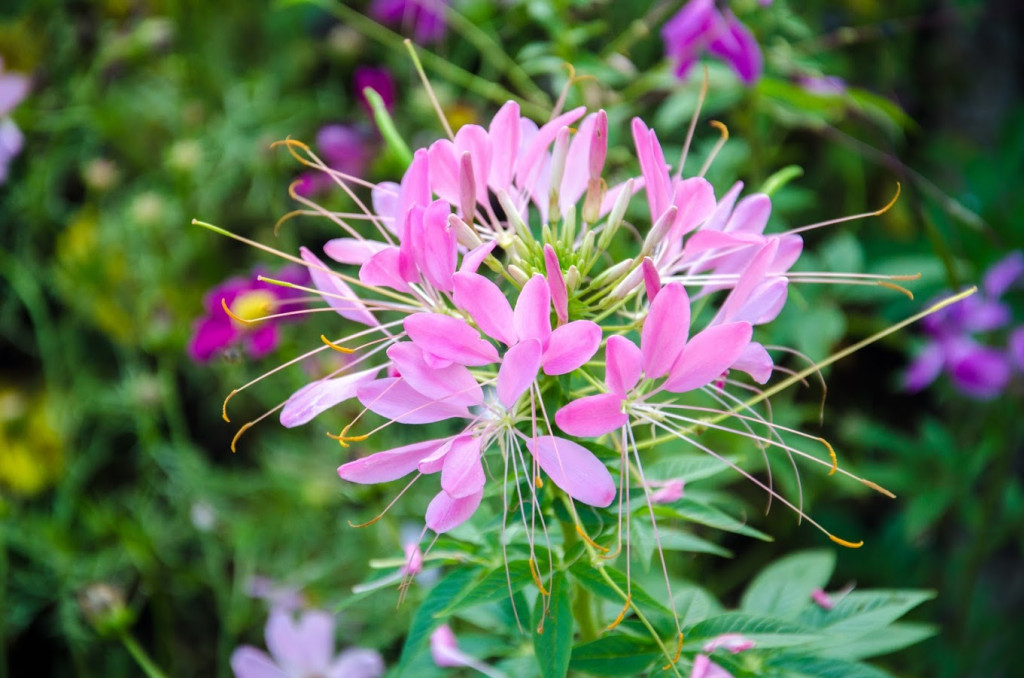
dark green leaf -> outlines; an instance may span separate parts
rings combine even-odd
[[[745,591],[740,606],[743,611],[755,614],[776,616],[787,619],[793,618],[811,604],[811,593],[818,588],[822,588],[827,584],[835,565],[835,553],[828,549],[796,553],[770,565],[759,573]]]
[[[573,648],[571,666],[572,670],[595,675],[614,676],[634,676],[642,674],[648,666],[660,656],[657,646],[650,640],[620,633],[616,633]]]
[[[564,572],[558,571],[552,577],[550,585],[550,607],[546,614],[540,597],[535,606],[533,622],[533,637],[535,654],[542,678],[563,678],[567,673],[571,656],[574,631],[574,620],[572,612],[568,578]]]
[[[763,617],[736,612],[728,612],[705,620],[690,628],[685,635],[688,642],[697,642],[728,633],[737,633],[754,640],[759,648],[782,647],[808,643],[819,637],[805,627],[786,621],[768,617]]]
[[[458,568],[445,577],[432,589],[415,614],[401,652],[399,667],[396,675],[401,675],[410,658],[426,640],[429,634],[443,622],[443,618],[438,618],[437,613],[443,609],[453,597],[457,597],[464,591],[471,587],[482,578],[480,571],[472,567]]]
[[[527,560],[518,560],[507,563],[507,572],[505,564],[491,570],[473,585],[465,588],[460,595],[453,597],[447,605],[437,613],[438,616],[447,617],[462,609],[490,602],[495,602],[508,598],[510,594],[520,590],[533,581]]]
[[[891,674],[865,664],[836,659],[801,656],[777,655],[766,661],[766,668],[784,671],[787,676],[814,678],[891,678]]]

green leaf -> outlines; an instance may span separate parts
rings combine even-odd
[[[542,678],[563,678],[567,673],[571,657],[574,631],[574,618],[572,613],[568,579],[564,571],[557,571],[551,579],[550,600],[550,607],[546,614],[540,596],[535,606],[533,622],[533,638],[535,654]]]
[[[593,565],[586,561],[578,561],[569,568],[570,573],[578,580],[581,585],[602,598],[622,604],[625,600],[605,580]],[[648,593],[634,581],[631,588],[632,600],[642,608],[646,615],[653,611],[671,618],[672,614],[668,608]],[[604,570],[612,580],[624,593],[627,589],[627,579],[624,573],[605,565]]]
[[[505,565],[499,566],[489,571],[477,582],[463,590],[461,594],[452,598],[445,607],[438,612],[437,616],[448,617],[460,610],[486,603],[499,601],[520,590],[532,582],[532,577],[527,560],[516,560],[507,563],[507,572]]]
[[[658,535],[662,550],[707,553],[727,557],[731,556],[730,552],[714,543],[692,534],[675,528],[658,526]],[[632,554],[642,565],[645,569],[649,569],[655,549],[658,543],[654,537],[654,531],[650,523],[640,518],[633,520],[631,528],[631,544]]]
[[[773,541],[770,536],[750,526],[718,509],[688,497],[684,497],[670,505],[663,505],[655,507],[656,514],[679,518],[718,529],[748,536],[767,541]]]
[[[819,637],[806,627],[775,618],[751,615],[738,612],[728,612],[705,620],[690,628],[685,635],[688,642],[695,642],[729,633],[737,633],[754,640],[759,648],[783,647],[808,643]]]
[[[740,605],[741,610],[755,614],[776,616],[786,619],[793,619],[810,604],[812,591],[827,584],[835,565],[835,552],[830,550],[816,550],[796,553],[770,565],[759,573],[743,594]]]
[[[729,465],[714,457],[704,454],[697,455],[685,454],[674,454],[670,457],[660,459],[651,464],[644,464],[644,471],[648,480],[663,481],[678,479],[688,483],[697,480],[713,476],[730,469]]]
[[[816,608],[810,609],[800,616],[799,622],[819,628],[833,638],[858,638],[888,626],[919,604],[934,597],[934,593],[929,591],[887,590],[853,591],[840,600],[832,610],[827,611]]]
[[[425,641],[429,634],[443,622],[443,618],[437,615],[453,597],[459,596],[481,578],[479,570],[471,567],[457,569],[441,580],[429,593],[415,614],[401,652],[399,665],[396,675],[401,675],[411,658]]]
[[[793,678],[892,678],[890,674],[874,667],[864,664],[839,659],[786,655],[777,655],[766,660],[765,668],[780,670]]]
[[[583,673],[606,676],[634,676],[643,674],[647,667],[661,655],[658,649],[651,639],[641,638],[621,633],[616,633],[573,648],[570,666],[573,670]]]
[[[838,638],[817,652],[822,656],[842,659],[859,660],[891,653],[917,643],[936,634],[939,630],[935,625],[916,623],[894,623],[864,636],[845,642]]]

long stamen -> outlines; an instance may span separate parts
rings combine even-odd
[[[355,528],[363,528],[371,525],[379,521],[402,496],[423,474],[418,472],[413,478],[384,509],[384,510],[371,520],[361,524],[355,524],[351,521],[348,521],[349,526]]]
[[[699,117],[700,112],[706,99],[709,83],[709,68],[704,64],[704,75],[695,109],[690,121],[675,176],[676,181],[681,179],[688,153]]]
[[[900,197],[901,191],[901,185],[898,181],[896,192],[892,199],[883,207],[877,210],[847,216],[811,224],[789,230],[784,234],[798,234],[810,230],[855,220],[884,214],[892,208]]]
[[[438,118],[442,125],[446,134],[450,140],[454,141],[454,134],[431,85],[411,40],[405,39],[403,43],[413,62],[416,71],[421,81]]]
[[[703,165],[697,176],[703,177],[711,166],[718,153],[724,145],[729,140],[729,134],[728,129],[724,123],[716,120],[711,120],[708,124],[719,130],[721,135]]]

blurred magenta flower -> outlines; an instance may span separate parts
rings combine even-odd
[[[371,141],[367,132],[353,125],[330,124],[322,127],[318,132],[316,140],[316,148],[323,162],[333,170],[351,176],[363,176],[372,158]],[[293,189],[298,196],[309,197],[337,186],[328,173],[320,171],[308,171],[300,175]]]
[[[24,138],[19,128],[9,116],[10,112],[27,96],[30,84],[28,77],[17,73],[4,72],[2,59],[0,59],[0,184],[4,183],[7,177],[10,163],[20,152],[23,146]]]
[[[284,304],[293,304],[304,295],[302,291],[258,280],[265,271],[257,270],[249,277],[234,277],[211,289],[204,298],[205,315],[195,322],[188,350],[190,357],[197,362],[206,362],[222,351],[237,344],[243,344],[251,358],[259,358],[274,350],[279,340],[278,325],[282,320],[278,312]],[[309,283],[309,276],[303,268],[298,266],[286,266],[270,278],[304,286]],[[224,308],[230,309],[231,316]]]
[[[691,0],[663,26],[662,35],[668,57],[676,63],[676,75],[680,78],[684,77],[700,55],[705,50],[729,64],[745,84],[751,85],[760,78],[763,68],[763,61],[760,47],[751,31],[729,11],[721,12],[715,5],[714,0]]]
[[[396,98],[396,89],[393,77],[387,69],[374,67],[358,67],[354,75],[354,87],[359,101],[369,117],[373,117],[372,111],[363,93],[365,88],[371,88],[380,96],[387,110],[392,112]]]
[[[384,663],[377,651],[361,648],[351,648],[334,656],[334,617],[327,612],[311,610],[304,613],[296,621],[291,613],[280,609],[271,610],[265,630],[266,643],[270,654],[251,646],[242,646],[233,652],[230,663],[236,678],[377,678],[384,673]]]
[[[918,391],[928,386],[944,371],[949,375],[955,387],[966,395],[980,399],[990,399],[1002,392],[1011,377],[1012,363],[1019,354],[1021,340],[1014,333],[1007,351],[978,342],[975,335],[1005,328],[1012,320],[1012,310],[1000,300],[1003,294],[1024,276],[1024,253],[1015,251],[992,266],[986,274],[978,293],[927,317],[922,324],[930,338],[923,351],[916,356],[904,375],[904,385],[907,390]]]
[[[449,0],[372,0],[368,12],[370,16],[379,22],[394,26],[399,26],[407,33],[411,32],[413,40],[420,45],[439,41],[444,38],[447,28],[445,16]]]

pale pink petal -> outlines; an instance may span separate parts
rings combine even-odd
[[[426,207],[431,201],[431,192],[429,180],[429,160],[427,150],[421,148],[415,152],[411,163],[402,179],[400,190],[397,201],[395,230],[401,240],[405,239],[405,230],[406,218],[415,206]]]
[[[657,221],[669,205],[669,186],[668,167],[663,155],[660,144],[655,133],[646,126],[641,119],[637,117],[632,120],[632,132],[637,151],[637,155],[647,193],[652,223]]]
[[[587,396],[574,400],[555,412],[555,422],[562,431],[577,437],[596,437],[613,431],[626,425],[630,419],[622,410],[623,398],[621,394],[610,393]]]
[[[489,241],[478,246],[466,253],[463,257],[459,272],[464,273],[476,273],[479,267],[487,257],[493,250],[498,243],[495,241]]]
[[[230,659],[231,668],[236,678],[290,678],[266,653],[250,646],[242,646],[234,651]]]
[[[417,465],[418,470],[423,474],[432,474],[441,471],[446,457],[450,451],[457,436],[452,436],[445,440],[442,445],[425,457],[421,459]]]
[[[824,590],[818,588],[813,591],[811,595],[813,602],[826,611],[834,609],[835,603],[832,599]]]
[[[739,201],[724,229],[727,232],[757,234],[762,234],[769,218],[771,210],[771,202],[768,196],[761,193],[756,193],[748,196]]]
[[[398,378],[386,378],[362,384],[357,389],[357,396],[364,407],[386,418],[402,423],[413,424],[430,423],[454,417],[466,418],[470,415],[466,408],[430,398],[413,389],[405,380]]]
[[[701,230],[707,230],[722,231],[725,229],[740,193],[743,187],[743,182],[737,181],[719,201],[714,211],[709,217]]]
[[[585,107],[578,107],[546,123],[538,129],[537,133],[527,142],[523,151],[518,160],[515,177],[517,185],[523,188],[529,188],[533,186],[539,175],[547,149],[552,143],[562,127],[570,126],[585,113]]]
[[[681,393],[702,387],[710,383],[724,373],[740,356],[751,340],[752,326],[744,321],[709,327],[696,335],[687,343],[679,359],[672,368],[663,388],[671,392]]]
[[[787,299],[788,289],[788,279],[781,277],[774,277],[766,280],[752,290],[743,304],[733,308],[729,321],[745,321],[757,325],[764,324],[776,318],[781,311]]]
[[[684,258],[695,257],[710,250],[725,248],[733,248],[755,244],[765,243],[764,237],[745,233],[728,233],[702,229],[688,237],[683,253]]]
[[[666,482],[660,487],[650,494],[650,502],[658,504],[664,504],[676,502],[683,496],[685,483],[680,479],[674,479]]]
[[[745,311],[753,291],[766,280],[769,267],[777,254],[779,243],[777,239],[769,239],[752,257],[740,276],[732,291],[723,303],[711,324],[734,321],[741,311]]]
[[[551,332],[550,311],[550,293],[545,278],[539,274],[535,274],[524,286],[521,291],[514,310],[514,325],[519,340],[536,339],[540,341],[542,345],[546,345]]]
[[[702,648],[704,652],[710,653],[719,648],[725,649],[734,655],[754,647],[756,642],[738,633],[726,633],[717,636],[705,643]]]
[[[322,672],[328,667],[333,651],[333,642],[334,620],[330,614],[320,611],[311,611],[304,613],[298,621],[293,620],[291,613],[280,610],[271,610],[265,632],[267,646],[276,662],[288,673],[313,673]]]
[[[612,392],[623,396],[635,386],[640,378],[642,367],[642,355],[640,349],[631,341],[619,335],[613,335],[606,341],[606,384]]]
[[[556,252],[549,244],[544,244],[544,253],[546,274],[552,302],[560,325],[568,321],[568,292]]]
[[[325,678],[379,678],[385,672],[385,665],[380,654],[374,650],[363,648],[349,648],[339,654],[329,668]]]
[[[341,278],[334,274],[310,251],[302,246],[300,253],[303,260],[307,262],[309,272],[315,286],[323,295],[324,300],[341,315],[350,320],[371,326],[375,326],[379,324],[377,320],[367,309],[363,302]]]
[[[452,204],[458,204],[459,198],[458,175],[458,162],[456,157],[454,144],[449,139],[443,139],[435,142],[428,148],[429,168],[429,176],[433,192],[442,199]]]
[[[401,255],[399,248],[389,246],[373,255],[359,267],[359,280],[367,285],[382,287],[388,287],[403,292],[409,292],[413,289],[409,285],[399,274],[399,262]]]
[[[498,373],[496,387],[498,400],[506,409],[510,409],[524,392],[528,389],[535,379],[541,363],[542,350],[540,342],[535,339],[526,339],[509,349],[505,355]]]
[[[398,195],[400,191],[400,185],[394,182],[382,182],[373,187],[371,194],[371,200],[374,213],[382,217],[383,224],[393,233],[397,232],[395,222],[398,204]]]
[[[420,462],[450,440],[446,439],[435,439],[390,449],[344,464],[338,468],[338,474],[342,479],[361,484],[373,484],[387,482],[400,478],[416,470]]]
[[[496,362],[500,359],[494,346],[480,337],[478,332],[462,319],[439,314],[427,313],[419,313],[408,316],[404,321],[404,328],[414,343],[424,351],[443,359],[469,366],[480,366]]]
[[[373,379],[381,368],[376,367],[367,370],[334,378],[317,381],[301,388],[288,398],[280,415],[280,421],[283,426],[289,428],[305,424],[324,411],[346,400],[356,397],[356,390],[360,385]]]
[[[504,676],[505,674],[492,669],[485,664],[459,650],[455,636],[448,625],[444,624],[432,633],[430,637],[431,654],[435,664],[440,667],[458,667],[462,666],[471,668],[491,678]]]
[[[713,662],[705,655],[701,654],[697,654],[695,658],[690,678],[734,678],[732,674]]]
[[[580,367],[593,357],[600,345],[602,334],[600,326],[590,320],[577,320],[557,328],[551,333],[547,348],[543,351],[542,364],[545,374],[552,375],[566,374]]]
[[[468,153],[471,160],[477,201],[485,204],[488,200],[488,181],[490,173],[491,157],[491,143],[486,130],[479,125],[469,124],[462,126],[455,135],[455,156],[457,161]]]
[[[570,205],[576,204],[584,192],[590,177],[590,149],[593,141],[597,120],[597,113],[586,116],[575,132],[567,152],[561,186],[551,188],[559,190],[559,206],[564,214]]]
[[[417,265],[425,280],[437,290],[448,292],[452,291],[452,276],[456,269],[457,247],[456,237],[448,222],[450,211],[449,204],[441,200],[436,200],[425,211],[422,223],[422,247],[417,252],[416,257]]]
[[[415,390],[430,398],[455,405],[470,406],[480,405],[483,401],[482,391],[476,380],[465,366],[453,362],[440,368],[433,367],[426,362],[422,350],[410,342],[400,342],[389,347],[387,354],[403,379]]]
[[[442,490],[434,498],[428,506],[425,516],[426,525],[436,533],[442,534],[460,525],[470,518],[479,506],[483,495],[483,491],[455,500]]]
[[[512,308],[504,294],[497,285],[479,274],[459,272],[453,276],[454,286],[454,303],[469,314],[484,333],[508,346],[514,345],[518,340],[515,333],[514,321]]]
[[[616,493],[614,480],[605,465],[591,452],[582,446],[566,439],[554,436],[543,436],[527,441],[527,446],[540,466],[556,485],[576,500],[592,506],[605,507],[611,504]]]
[[[489,136],[491,140],[492,160],[490,168],[489,185],[496,190],[500,188],[509,189],[520,145],[520,113],[519,104],[509,100],[494,116],[489,127]]]
[[[648,379],[656,379],[666,374],[678,358],[687,340],[690,320],[690,309],[688,296],[681,284],[673,282],[665,286],[650,305],[650,310],[642,328],[640,345],[644,372]]]
[[[713,187],[707,180],[701,177],[693,177],[680,181],[675,185],[672,203],[678,208],[676,219],[668,236],[670,240],[676,241],[692,231],[712,214],[716,206]]]
[[[453,439],[451,447],[444,460],[441,472],[441,488],[453,499],[460,499],[481,492],[485,483],[485,476],[481,460],[481,438],[465,435]]]
[[[341,264],[362,265],[373,255],[388,247],[386,243],[374,240],[351,238],[335,238],[324,244],[324,251],[327,256]]]
[[[762,384],[766,383],[770,377],[774,368],[773,360],[763,345],[757,342],[751,342],[743,351],[729,369],[737,370],[744,372],[751,376],[757,383]]]

